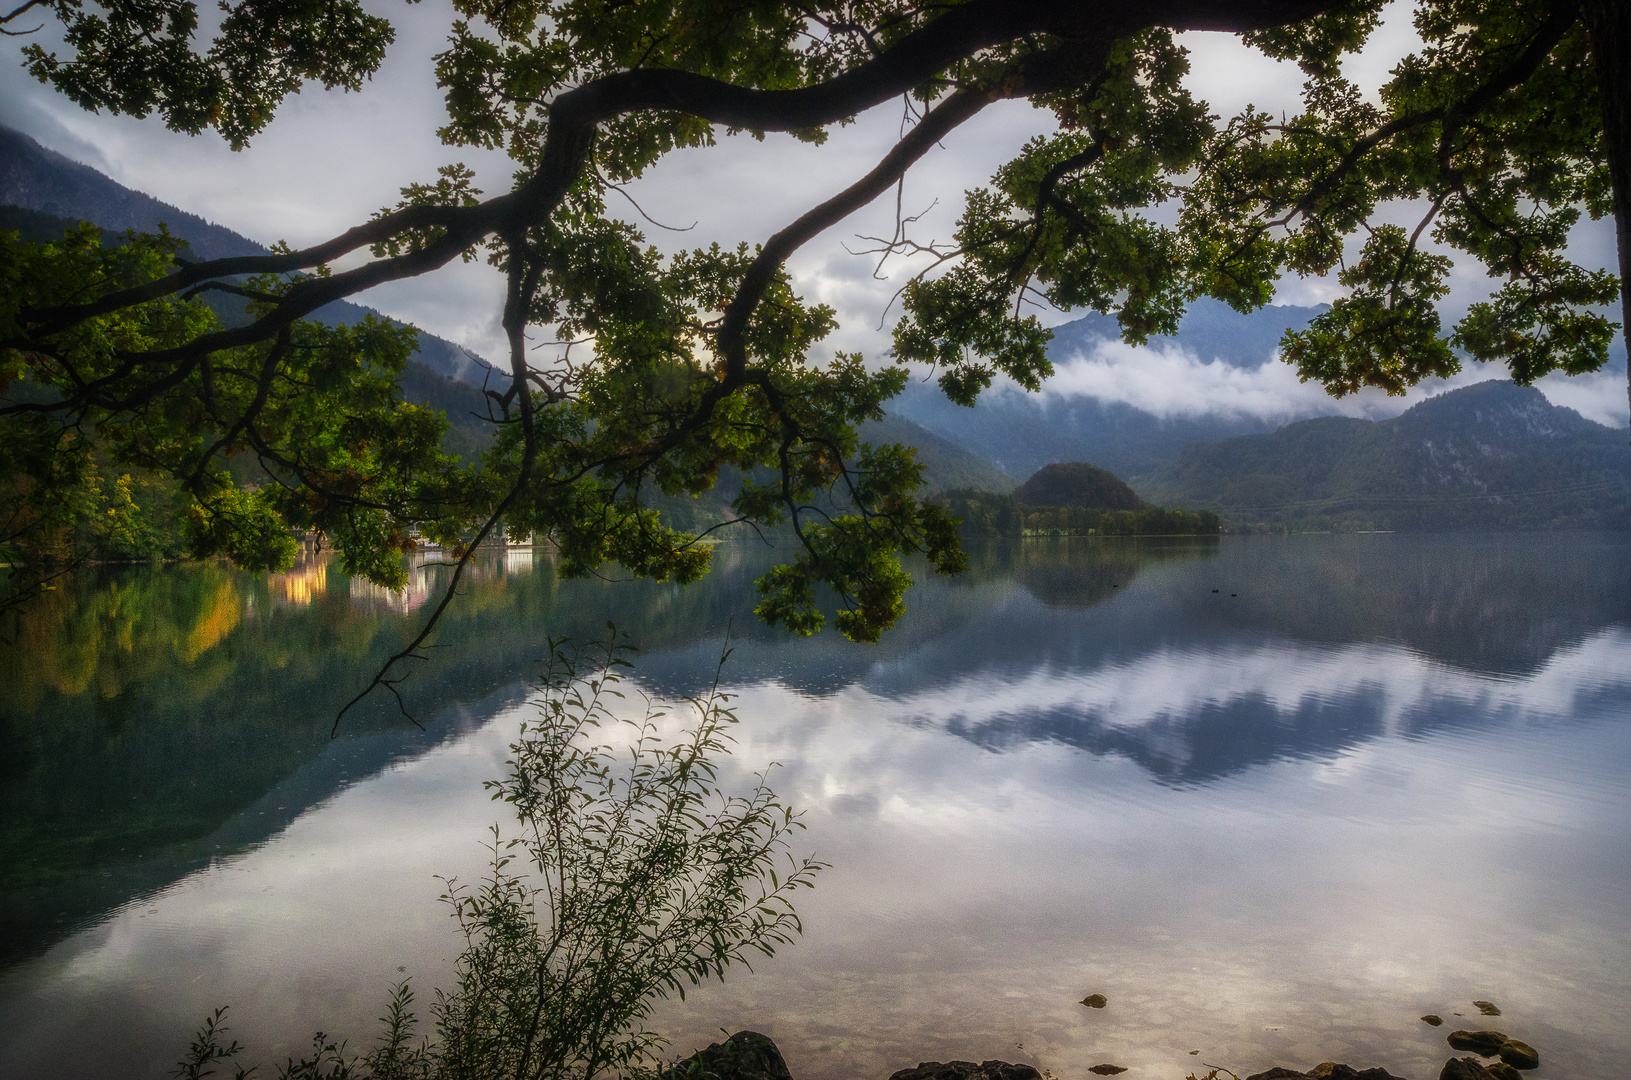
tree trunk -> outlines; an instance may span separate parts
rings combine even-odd
[[[1614,200],[1621,295],[1622,335],[1631,346],[1631,4],[1625,0],[1583,0],[1582,11],[1591,39]],[[1631,362],[1628,362],[1628,407],[1631,407]]]

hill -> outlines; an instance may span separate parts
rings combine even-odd
[[[942,492],[936,500],[960,521],[959,531],[964,537],[1091,536],[1216,536],[1220,530],[1220,519],[1209,511],[1192,512],[1179,508],[1169,509],[1144,502],[1116,475],[1088,463],[1074,462],[1046,465],[1010,494],[967,488]]]
[[[1185,448],[1177,463],[1140,485],[1144,497],[1215,510],[1233,527],[1308,529],[1623,528],[1630,522],[1631,451],[1624,432],[1591,422],[1572,410],[1552,405],[1538,390],[1494,380],[1433,397],[1393,419],[1376,422],[1331,416],[1297,422],[1270,433],[1217,441]]]
[[[1083,461],[1045,465],[1013,492],[1014,500],[1022,505],[1040,507],[1063,507],[1120,510],[1135,510],[1141,503],[1133,490],[1111,472]]]

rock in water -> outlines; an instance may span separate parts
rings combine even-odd
[[[1473,1052],[1490,1057],[1497,1056],[1501,1045],[1508,1040],[1503,1033],[1491,1030],[1473,1031],[1458,1030],[1450,1034],[1446,1039],[1453,1049]]]
[[[753,1031],[740,1031],[730,1036],[722,1043],[715,1043],[675,1066],[672,1075],[681,1080],[707,1077],[711,1080],[792,1080],[790,1073],[775,1043],[767,1036]],[[1013,1078],[1013,1080],[1029,1080],[1029,1078]]]
[[[1251,1076],[1246,1080],[1403,1080],[1379,1066],[1360,1071],[1344,1063],[1325,1062],[1304,1072],[1279,1067]]]
[[[1095,1009],[1103,1009],[1107,1004],[1107,999],[1104,994],[1094,993],[1082,999],[1081,1004],[1087,1007]]]
[[[1108,1063],[1104,1063],[1091,1067],[1088,1071],[1101,1076],[1109,1076],[1128,1071],[1127,1068]]]
[[[1480,1011],[1482,1015],[1491,1016],[1498,1016],[1502,1015],[1501,1010],[1494,1003],[1487,1001],[1474,1001],[1473,1003]]]
[[[1451,1059],[1447,1061],[1440,1074],[1439,1080],[1489,1080],[1495,1075],[1474,1058]]]
[[[1499,1080],[1522,1080],[1522,1074],[1515,1068],[1503,1062],[1496,1062],[1486,1066],[1488,1072]]]
[[[1042,1080],[1041,1074],[1032,1066],[1024,1064],[1012,1064],[996,1060],[992,1060],[977,1064],[969,1061],[935,1062],[922,1062],[914,1068],[901,1070],[891,1075],[890,1080]]]
[[[1435,1014],[1428,1014],[1419,1018],[1431,1026],[1437,1027],[1442,1026],[1444,1022],[1442,1018]]]
[[[1524,1070],[1537,1068],[1539,1063],[1538,1052],[1529,1045],[1518,1040],[1508,1039],[1497,1050],[1502,1062],[1515,1069]]]

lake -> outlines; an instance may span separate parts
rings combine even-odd
[[[483,556],[437,643],[402,689],[417,729],[387,700],[371,701],[329,738],[335,711],[416,627],[445,569],[419,565],[397,595],[349,579],[321,558],[267,579],[215,565],[89,571],[49,595],[15,626],[0,662],[0,1056],[7,1078],[165,1076],[202,1018],[219,1004],[265,1076],[319,1030],[370,1045],[391,983],[411,975],[424,1006],[459,948],[438,877],[479,878],[487,827],[504,816],[480,786],[502,769],[550,635],[592,636],[611,619],[642,647],[637,682],[651,695],[692,694],[709,684],[729,627],[734,651],[723,672],[742,718],[726,781],[740,785],[773,763],[772,786],[807,815],[798,845],[832,864],[800,904],[805,936],[773,958],[660,1008],[654,1024],[682,1053],[744,1027],[776,1037],[797,1080],[880,1080],[921,1060],[1024,1060],[1071,1080],[1103,1061],[1126,1067],[1128,1080],[1340,1060],[1430,1080],[1448,1056],[1447,1030],[1495,1026],[1541,1050],[1543,1077],[1618,1075],[1631,1049],[1631,541],[1623,534],[1236,537],[1183,541],[1037,541],[975,549],[961,579],[918,573],[906,618],[878,647],[785,636],[754,621],[752,581],[775,557],[755,544],[721,544],[709,579],[688,589],[642,582],[557,581],[546,555],[520,549]],[[1474,999],[1498,1003],[1500,1019],[1479,1018]]]

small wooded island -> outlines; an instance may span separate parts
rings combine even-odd
[[[1219,535],[1220,519],[1214,512],[1169,509],[1143,502],[1126,483],[1109,471],[1085,462],[1046,464],[1010,495],[970,489],[952,490],[941,496],[941,503],[960,521],[964,537],[1071,536],[1128,536]]]

